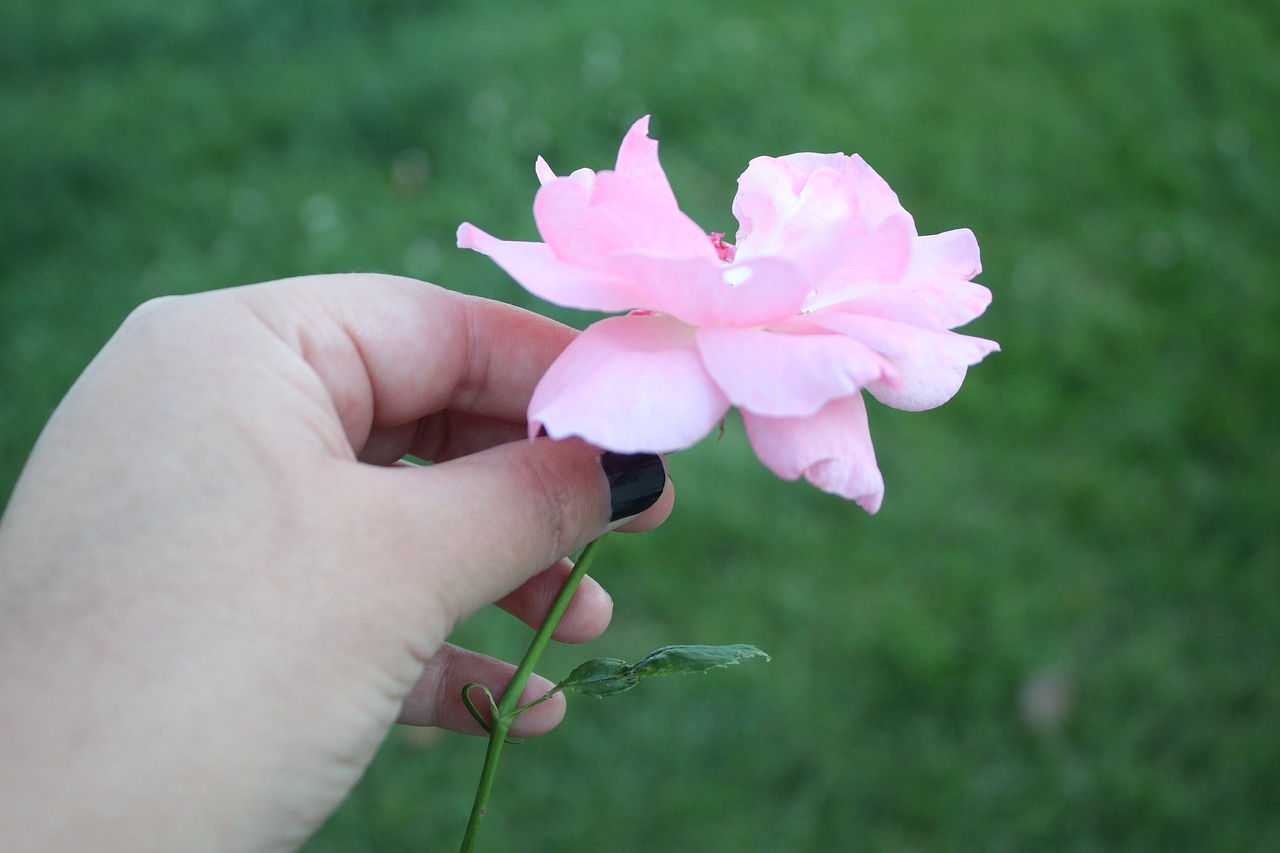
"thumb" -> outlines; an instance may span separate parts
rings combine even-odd
[[[542,570],[608,531],[645,513],[666,515],[671,501],[660,501],[670,486],[660,456],[605,453],[576,439],[558,441],[541,437],[533,442],[517,441],[427,467],[365,468],[377,481],[378,507],[392,507],[394,536],[381,539],[375,550],[396,573],[410,572],[409,586],[432,598],[448,628],[480,608],[502,597]],[[662,520],[645,518],[643,526],[652,526]],[[384,517],[378,526],[384,529],[388,519]]]

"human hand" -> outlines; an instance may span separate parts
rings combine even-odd
[[[500,695],[512,667],[444,643],[453,626],[495,600],[524,621],[538,624],[568,567],[564,557],[613,526],[642,531],[663,521],[673,495],[654,457],[606,457],[580,441],[525,440],[525,407],[538,377],[572,337],[572,330],[510,306],[457,295],[420,282],[381,276],[323,276],[155,301],[130,317],[69,392],[38,442],[0,523],[0,836],[20,849],[259,850],[293,848],[315,829],[355,783],[392,721],[479,732],[459,700],[462,684],[475,680]],[[588,578],[556,633],[558,640],[589,640],[605,628],[612,608],[608,595]],[[560,696],[520,716],[515,734],[545,732],[564,714]],[[406,453],[441,464],[423,467],[397,463]],[[551,685],[535,679],[525,691],[531,699]]]

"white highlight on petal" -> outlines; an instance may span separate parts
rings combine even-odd
[[[724,269],[722,273],[722,277],[726,283],[733,287],[737,287],[743,284],[750,279],[753,274],[752,268],[744,265],[740,266],[733,265]]]

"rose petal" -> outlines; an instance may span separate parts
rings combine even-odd
[[[544,184],[535,198],[534,215],[542,237],[560,259],[609,270],[610,256],[618,251],[641,250],[668,255],[718,259],[703,230],[681,211],[657,157],[658,142],[647,137],[648,117],[634,123],[620,147],[616,171],[579,170],[565,179],[547,179],[552,172],[540,158],[537,171]]]
[[[811,175],[822,169],[832,169],[840,173],[858,200],[858,211],[872,226],[893,217],[906,217],[910,222],[911,216],[902,206],[897,195],[877,172],[858,155],[798,153],[777,158],[786,166],[805,176]]]
[[[812,416],[792,418],[771,418],[743,411],[744,426],[753,448],[763,464],[782,479],[793,480],[801,476],[822,490],[856,501],[868,512],[874,514],[880,508],[884,489],[882,476],[877,465],[870,435],[865,405],[860,393],[832,400]]]
[[[528,291],[548,301],[567,307],[610,312],[629,310],[644,301],[633,282],[610,272],[560,260],[545,243],[505,241],[493,237],[470,223],[463,223],[457,231],[457,243],[460,248],[472,249],[489,256]]]
[[[750,326],[781,322],[794,317],[799,311],[811,286],[802,272],[784,261],[771,258],[732,264],[696,258],[674,258],[642,252],[621,253],[614,259],[615,267],[623,276],[635,282],[637,289],[646,295],[642,308],[670,314],[691,325],[717,325]]]
[[[554,438],[576,435],[599,447],[623,453],[668,453],[691,446],[707,434],[728,410],[728,401],[706,373],[694,345],[692,328],[668,316],[636,314],[605,319],[592,325],[576,338],[550,367],[534,391],[528,412],[531,435],[543,428]]]
[[[538,156],[535,165],[535,172],[541,185],[545,185],[555,180],[557,176],[542,156]]]
[[[849,241],[868,231],[865,220],[856,214],[857,202],[838,172],[824,168],[813,175],[798,196],[783,195],[769,198],[766,203],[771,205],[768,223],[754,223],[748,218],[748,234],[739,229],[735,258],[739,262],[759,257],[782,257],[802,268],[811,281],[820,282],[843,255]],[[735,210],[745,217],[752,201],[745,197],[740,203],[735,199]],[[750,186],[750,181],[743,181],[743,186]]]
[[[673,205],[651,195],[641,185],[614,172],[602,172],[594,175],[589,187],[572,176],[556,179],[540,188],[535,198],[534,214],[540,233],[557,257],[562,260],[608,270],[612,254],[622,251],[643,250],[667,255],[697,257],[718,261],[714,248],[701,228]]]
[[[735,240],[739,246],[752,240],[764,241],[774,231],[784,215],[794,204],[800,189],[795,184],[798,173],[773,157],[757,157],[750,161],[747,168],[738,179],[739,188],[732,204],[732,210],[739,224]]]
[[[616,172],[632,181],[644,189],[648,195],[674,209],[678,209],[678,204],[673,191],[658,158],[658,142],[648,137],[650,115],[646,115],[634,123],[625,136],[620,147],[616,163]]]
[[[987,355],[999,349],[999,345],[994,341],[947,331],[938,331],[878,317],[842,311],[838,308],[812,314],[809,319],[814,324],[855,338],[869,347],[900,362],[938,366],[965,366],[978,363]]]
[[[966,324],[982,314],[991,302],[991,293],[986,287],[969,280],[981,271],[979,249],[973,233],[967,229],[957,229],[939,234],[917,237],[912,242],[910,264],[898,284],[861,293],[841,308],[852,312],[880,317],[934,330],[950,329]]]
[[[605,210],[621,231],[613,237],[615,250],[640,249],[674,256],[697,257],[720,260],[706,232],[675,205],[674,198],[667,200],[652,194],[648,188],[619,173],[600,172],[591,199],[592,210]]]
[[[902,364],[892,382],[881,381],[868,383],[865,389],[881,403],[903,411],[922,411],[940,406],[957,393],[966,375],[967,366],[912,365]]]
[[[696,338],[707,371],[733,404],[746,411],[773,417],[802,417],[812,415],[832,399],[848,396],[870,382],[884,379],[892,367],[885,358],[856,340],[837,334],[813,333],[815,329],[798,326],[785,331],[753,328],[707,327],[697,329]]]
[[[886,219],[873,228],[868,228],[863,221],[849,229],[840,241],[841,253],[831,265],[816,287],[811,307],[842,302],[899,282],[907,271],[911,260],[914,227],[908,218],[899,216]]]
[[[859,295],[840,304],[840,310],[888,319],[934,330],[947,330],[966,324],[982,314],[991,301],[991,292],[979,283],[956,279],[929,282],[917,281],[900,283],[876,289]]]
[[[912,262],[906,277],[930,280],[940,278],[958,278],[970,280],[981,272],[980,252],[974,233],[968,229],[957,229],[935,235],[918,236],[914,241]]]

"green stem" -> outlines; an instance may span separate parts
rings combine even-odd
[[[489,741],[473,806],[459,853],[471,853],[474,849],[481,819],[494,783],[498,760],[511,727],[520,713],[537,703],[520,706],[519,700],[538,660],[548,644],[555,629],[566,611],[579,584],[587,572],[604,537],[603,535],[586,546],[553,602],[545,619],[532,638],[530,645],[498,703],[489,737]]]

